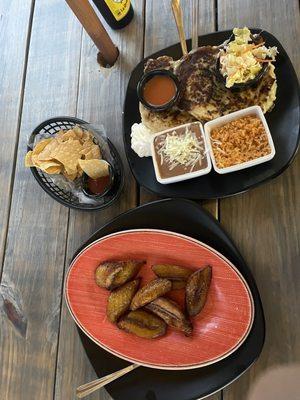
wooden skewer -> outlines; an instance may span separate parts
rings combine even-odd
[[[198,0],[193,0],[192,3],[192,49],[194,49],[198,48],[198,23],[199,19],[198,6]]]
[[[101,58],[107,65],[112,66],[115,62],[118,57],[119,53],[117,48],[112,41],[110,37],[100,21],[94,10],[90,4],[88,0],[65,0],[70,7],[80,22],[95,44],[99,50]]]
[[[187,55],[188,54],[184,30],[183,21],[182,9],[180,4],[180,0],[172,0],[172,3],[171,3],[174,16],[177,28],[179,35],[183,55]]]
[[[80,386],[76,389],[76,394],[78,398],[82,398],[105,386],[107,384],[115,380],[133,370],[138,367],[140,366],[136,364],[132,364],[127,367],[115,372],[93,381]]]

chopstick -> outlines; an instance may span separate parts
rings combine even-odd
[[[198,0],[192,0],[192,50],[198,48],[198,29],[199,15]]]

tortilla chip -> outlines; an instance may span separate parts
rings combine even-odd
[[[33,153],[34,155],[39,154],[43,151],[46,146],[54,139],[50,138],[46,138],[48,139],[43,139],[36,144],[33,149]]]
[[[86,160],[96,159],[100,159],[101,157],[101,153],[99,147],[99,146],[94,144],[94,145],[91,146],[88,152],[84,155]]]
[[[79,164],[82,169],[87,175],[93,179],[95,179],[109,175],[109,163],[108,163],[104,160],[94,159],[90,159],[92,160],[79,160]]]
[[[78,139],[76,134],[73,130],[69,130],[65,132],[59,137],[58,141],[59,140],[60,142],[64,142],[70,139]]]
[[[79,165],[78,166],[77,173],[77,177],[81,177],[82,176],[84,171],[83,171]]]
[[[62,173],[68,180],[73,180],[82,175],[84,171],[78,162],[82,159],[93,162],[86,164],[87,171],[93,176],[101,177],[109,174],[107,162],[97,163],[101,157],[101,152],[99,146],[94,143],[92,133],[76,125],[72,129],[66,130],[61,130],[51,138],[43,139],[37,143],[33,150],[27,153],[25,160],[25,166],[30,168],[34,166],[49,174],[55,174]]]
[[[72,174],[68,174],[65,169],[64,171],[63,169],[63,172],[62,172],[66,179],[67,177],[67,179],[72,181],[75,180],[77,177],[77,172],[76,172]]]
[[[82,144],[82,150],[87,150],[88,148],[88,151],[91,147],[92,146],[94,145],[93,141],[87,140],[89,141],[84,141]]]
[[[77,170],[78,160],[80,157],[80,151],[82,147],[81,143],[77,140],[69,139],[68,141],[60,143],[58,147],[53,151],[51,153],[51,157],[60,162],[64,167],[68,175],[74,174]]]
[[[59,174],[62,170],[62,166],[59,162],[51,161],[42,161],[38,160],[38,156],[37,155],[33,155],[35,156],[32,156],[32,161],[34,166],[40,169],[44,172],[48,174]]]
[[[25,167],[34,167],[34,162],[33,164],[32,157],[33,151],[28,151],[28,152],[25,157]]]
[[[77,138],[82,139],[83,137],[83,132],[82,128],[81,128],[77,125],[75,125],[73,129],[73,130],[75,133],[77,137]]]
[[[52,153],[59,145],[59,143],[58,139],[54,138],[51,138],[51,140],[45,147],[38,155],[38,160],[41,161],[48,161],[52,160]]]
[[[93,143],[93,134],[92,136],[91,132],[87,131],[84,131],[82,137],[83,142],[88,141],[92,141]]]
[[[58,166],[51,166],[44,168],[39,168],[43,171],[48,174],[60,174],[62,170],[62,166],[60,165]]]

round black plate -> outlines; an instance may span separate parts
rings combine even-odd
[[[113,162],[114,172],[114,182],[111,188],[103,197],[103,203],[99,204],[87,203],[83,203],[79,202],[78,198],[69,191],[58,187],[52,180],[50,176],[39,169],[34,167],[30,168],[33,175],[38,183],[50,196],[60,203],[70,208],[79,209],[85,211],[93,211],[100,210],[109,206],[118,198],[122,190],[124,181],[123,165],[119,154],[114,146],[109,139],[106,139]],[[60,130],[70,129],[76,125],[86,124],[87,122],[77,118],[64,116],[49,119],[38,125],[33,131],[29,139],[30,144],[34,141],[35,136],[40,133],[56,134]],[[27,145],[27,152],[32,149]]]
[[[264,317],[260,297],[254,280],[249,269],[233,243],[217,221],[213,218],[197,204],[188,200],[172,199],[166,199],[144,205],[122,214],[99,230],[78,250],[74,256],[90,243],[106,235],[122,230],[142,228],[152,228],[168,230],[187,235],[206,243],[220,252],[230,260],[241,272],[247,281],[253,296],[255,307],[255,315],[253,325],[248,337],[241,347],[234,353],[224,360],[209,366],[197,369],[185,371],[164,371],[140,367],[132,372],[110,384],[106,387],[111,396],[116,400],[136,399],[141,400],[185,400],[198,399],[219,390],[230,383],[242,374],[258,357],[264,344],[265,330]],[[118,370],[130,364],[112,355],[98,346],[92,341],[78,328],[86,352],[98,376],[100,377]]]
[[[163,197],[174,197],[196,199],[222,198],[243,192],[277,176],[285,170],[292,161],[297,151],[299,140],[299,84],[291,62],[283,47],[275,37],[264,30],[262,34],[268,46],[277,46],[279,52],[276,63],[276,72],[278,84],[277,97],[274,109],[265,115],[274,141],[276,156],[269,162],[243,170],[228,174],[220,175],[213,171],[207,175],[187,181],[167,185],[163,185],[156,181],[153,165],[151,158],[139,158],[131,148],[131,140],[130,136],[132,123],[140,122],[139,105],[136,90],[137,84],[143,72],[145,60],[139,63],[132,73],[128,85],[124,106],[123,126],[124,132],[124,141],[126,153],[133,174],[140,185],[153,192]],[[204,45],[219,45],[230,37],[232,31],[227,30],[213,33],[199,37],[199,44]],[[175,44],[148,57],[155,58],[162,55],[167,55],[177,59],[181,56],[180,44]],[[250,28],[254,34],[262,30]]]

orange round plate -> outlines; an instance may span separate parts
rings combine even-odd
[[[81,251],[73,261],[66,277],[65,290],[66,300],[71,314],[78,325],[89,337],[106,350],[123,359],[149,367],[164,369],[187,369],[196,368],[211,364],[225,358],[239,347],[247,337],[252,325],[254,314],[254,307],[251,293],[244,279],[237,269],[222,255],[210,247],[194,239],[175,233],[156,230],[132,230],[116,233],[99,239]],[[200,314],[193,319],[193,335],[189,338],[169,327],[165,336],[151,340],[140,338],[120,330],[106,319],[106,306],[109,292],[97,286],[94,277],[96,267],[105,260],[135,259],[146,260],[147,264],[142,269],[139,274],[142,278],[142,285],[155,277],[150,266],[157,263],[170,263],[189,267],[195,270],[208,264],[212,266],[212,280],[206,304]],[[169,296],[183,306],[184,302],[184,291],[172,291]]]

